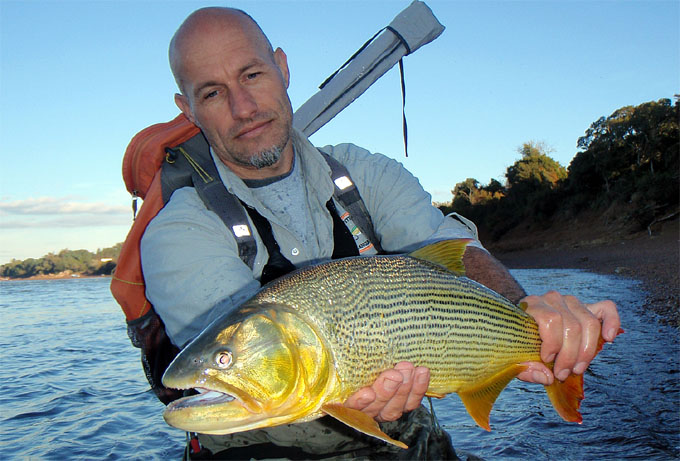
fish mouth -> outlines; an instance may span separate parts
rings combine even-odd
[[[168,406],[169,409],[172,405],[172,410],[178,410],[188,408],[207,406],[218,405],[234,401],[235,397],[229,394],[217,391],[200,388],[196,388],[199,394],[185,397],[172,402]]]
[[[181,398],[170,403],[163,412],[163,417],[169,425],[186,431],[221,435],[246,430],[261,421],[264,415],[258,402],[249,396],[240,397],[233,394],[212,389],[198,388],[199,394]]]
[[[231,386],[225,383],[221,383],[218,390],[214,387],[184,387],[176,389],[194,389],[199,394],[186,396],[172,402],[165,408],[172,411],[190,408],[205,407],[214,407],[224,405],[238,405],[250,413],[256,414],[261,412],[262,406],[258,401],[242,390]]]

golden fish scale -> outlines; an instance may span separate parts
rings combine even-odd
[[[449,393],[486,378],[514,363],[539,360],[540,340],[535,322],[520,309],[496,293],[464,277],[457,277],[453,273],[434,264],[405,256],[378,256],[345,259],[295,272],[263,290],[253,301],[285,304],[298,311],[319,329],[333,351],[339,375],[348,392],[373,381],[380,372],[403,360],[431,368],[430,392]]]

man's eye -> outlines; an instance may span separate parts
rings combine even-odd
[[[210,99],[218,95],[218,91],[214,90],[216,91],[213,91],[209,92],[204,95],[204,99]]]
[[[253,72],[255,73],[250,73],[246,75],[246,77],[248,80],[252,80],[256,78],[260,75],[260,72]]]

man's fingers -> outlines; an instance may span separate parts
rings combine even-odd
[[[546,363],[552,362],[560,351],[562,347],[563,336],[563,319],[561,313],[546,302],[546,298],[549,294],[542,296],[528,296],[523,299],[527,304],[526,312],[534,318],[539,327],[539,332],[542,342],[540,353],[541,360]]]
[[[348,398],[345,403],[347,407],[359,410],[380,421],[392,421],[398,419],[402,414],[418,407],[429,385],[429,369],[422,367],[415,368],[411,362],[399,362],[394,368],[381,373],[372,385],[361,389]]]
[[[523,381],[547,385],[551,385],[554,380],[554,376],[548,367],[541,362],[526,362],[522,364],[527,365],[527,369],[519,374],[517,378]]]
[[[389,369],[380,374],[376,380],[370,387],[375,398],[367,405],[360,410],[372,417],[382,421],[387,414],[381,417],[381,414],[390,401],[395,397],[399,399],[398,393],[403,383],[404,376],[401,372],[394,369]],[[401,398],[402,402],[402,408],[406,400],[405,396]],[[392,407],[389,407],[387,413],[391,411]]]
[[[615,303],[609,300],[605,300],[587,306],[588,310],[598,319],[602,322],[602,337],[609,342],[613,341],[619,333],[621,326],[619,314]]]
[[[601,333],[605,339],[610,341],[614,339],[620,328],[620,321],[615,303],[608,301],[603,301],[586,306],[573,296],[564,296],[553,290],[541,296],[529,296],[524,299],[528,303],[527,311],[537,322],[542,341],[541,352],[541,359],[546,363],[554,362],[553,373],[559,380],[565,380],[571,373],[582,374],[587,368],[597,352],[597,347]],[[532,376],[532,372],[539,370],[531,370],[520,374],[520,379],[538,382],[543,378],[539,375]]]
[[[416,367],[414,373],[413,384],[404,408],[404,411],[412,411],[419,407],[429,385],[430,375],[429,369],[425,367]]]
[[[375,393],[370,385],[360,389],[349,397],[345,402],[345,406],[357,410],[362,411],[375,400]]]
[[[601,332],[601,324],[597,317],[592,314],[590,310],[576,298],[572,296],[565,296],[565,300],[570,311],[579,323],[580,327],[580,347],[577,351],[575,362],[572,367],[573,374],[583,374],[597,353],[597,347]],[[563,375],[565,380],[568,375]]]
[[[401,375],[401,381],[399,384],[396,380],[391,382],[388,377],[384,383],[384,390],[379,386],[373,386],[377,397],[375,403],[376,406],[383,406],[378,412],[377,420],[382,421],[393,421],[399,418],[404,412],[413,385],[415,370],[413,364],[406,362],[401,362],[396,365],[394,370],[387,371],[398,371]],[[393,388],[396,381],[396,391]]]

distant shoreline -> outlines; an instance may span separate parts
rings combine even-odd
[[[33,281],[56,280],[70,280],[74,279],[97,278],[110,278],[112,275],[89,275],[74,273],[69,272],[68,274],[64,273],[53,274],[39,275],[23,278],[14,278],[4,277],[0,278],[0,282],[15,281]]]

